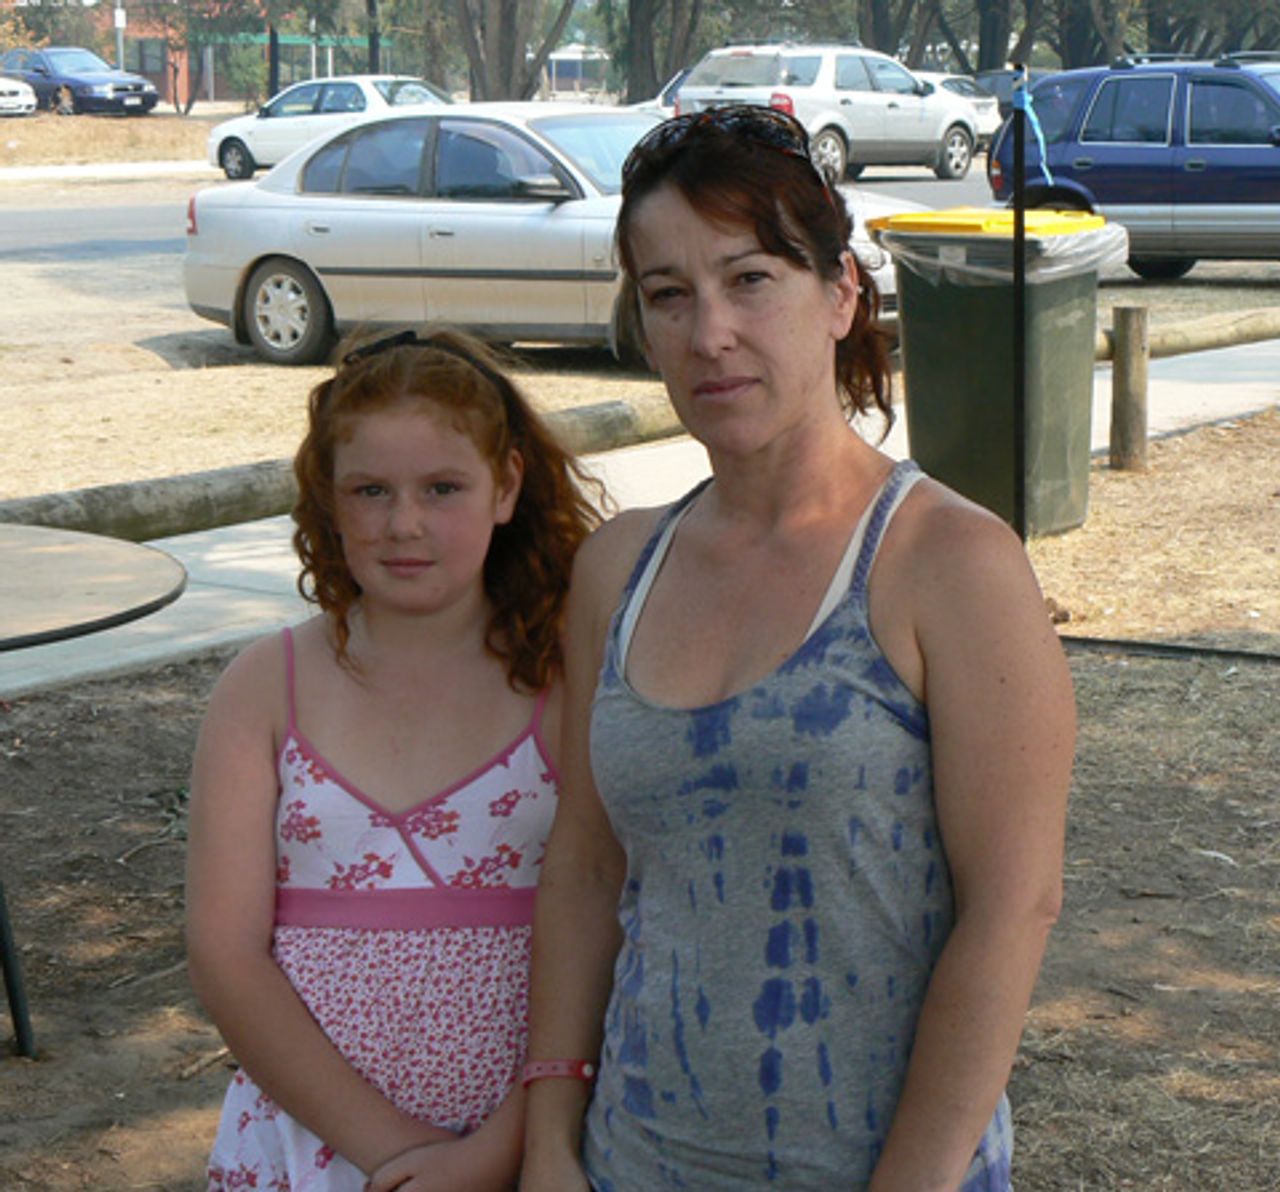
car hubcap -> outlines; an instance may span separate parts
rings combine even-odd
[[[835,182],[840,180],[838,176],[841,170],[841,153],[838,145],[831,137],[823,137],[814,143],[811,150],[813,161],[823,175],[828,181]]]
[[[228,171],[234,174],[239,174],[242,170],[244,163],[243,156],[238,148],[230,147],[224,153],[224,164]]]
[[[963,169],[969,157],[967,141],[962,137],[958,135],[951,138],[947,147],[948,165],[953,172]]]
[[[254,311],[257,328],[263,340],[278,350],[284,351],[295,347],[306,333],[309,317],[309,307],[305,293],[293,278],[281,275],[268,278],[260,287],[255,299]]]

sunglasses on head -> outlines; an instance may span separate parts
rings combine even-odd
[[[750,104],[731,104],[673,117],[649,132],[636,144],[624,164],[622,174],[624,185],[641,169],[652,154],[680,147],[703,132],[713,132],[739,136],[753,144],[802,160],[812,167],[825,188],[828,181],[811,156],[808,135],[803,125],[793,117],[775,109]]]
[[[494,386],[505,399],[505,386],[503,378],[485,363],[475,358],[463,349],[445,341],[432,338],[423,338],[410,328],[365,343],[344,354],[342,358],[342,367],[349,367],[399,347],[412,346],[436,351],[466,363]]]

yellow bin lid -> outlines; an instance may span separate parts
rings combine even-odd
[[[1007,208],[956,207],[948,209],[909,212],[874,218],[866,223],[869,228],[884,231],[948,235],[1013,237],[1014,212]],[[1028,236],[1040,238],[1097,230],[1107,225],[1104,216],[1073,210],[1037,209],[1025,211],[1025,229]]]

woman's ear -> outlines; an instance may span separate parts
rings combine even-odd
[[[851,330],[859,299],[859,269],[856,259],[851,251],[847,250],[841,254],[840,261],[841,270],[839,276],[832,282],[834,299],[832,328],[834,337],[837,341],[843,340]]]
[[[512,448],[505,463],[498,473],[496,485],[494,519],[495,524],[507,524],[513,516],[522,484],[525,464],[519,450]]]

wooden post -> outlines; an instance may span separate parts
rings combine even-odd
[[[1117,307],[1113,308],[1113,372],[1110,441],[1110,466],[1115,469],[1144,471],[1147,467],[1148,391],[1149,338],[1147,307]]]

